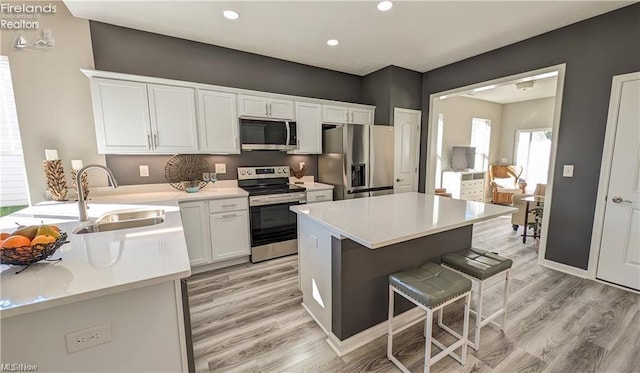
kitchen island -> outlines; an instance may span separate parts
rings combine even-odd
[[[428,261],[439,262],[442,255],[471,247],[473,223],[516,212],[514,208],[415,193],[404,193],[367,198],[318,203],[291,207],[298,217],[299,278],[303,299],[303,305],[328,336],[327,341],[337,354],[341,356],[385,334],[388,304],[388,275],[395,272],[414,268]],[[407,301],[397,299],[395,312],[400,315],[397,320],[400,326],[424,315]]]

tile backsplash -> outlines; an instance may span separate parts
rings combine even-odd
[[[271,151],[252,151],[234,155],[205,155],[213,171],[216,163],[226,163],[226,174],[217,174],[218,180],[230,180],[237,179],[237,167],[248,167],[288,165],[298,170],[300,162],[305,162],[306,168],[306,175],[317,177],[317,155],[289,155],[283,152]],[[167,155],[106,155],[106,164],[113,172],[116,179],[120,185],[130,185],[164,183],[166,182],[164,169],[167,161],[171,156]],[[140,165],[147,165],[149,169],[149,177],[140,177],[139,169]]]

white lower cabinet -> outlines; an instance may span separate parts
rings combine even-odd
[[[235,211],[233,212],[216,213],[210,215],[210,224],[212,248],[214,261],[229,259],[250,254],[249,233],[248,215],[246,211]]]
[[[250,255],[248,208],[247,198],[230,198],[207,201],[180,202],[180,208],[184,233],[190,260],[192,267],[205,265]]]
[[[213,258],[212,254],[208,220],[209,216],[206,205],[204,201],[199,201],[195,202],[186,202],[180,203],[180,209],[184,233],[191,266],[203,265],[212,263]]]
[[[306,199],[307,203],[311,203],[329,201],[333,201],[333,192],[332,188],[327,190],[313,191],[307,191],[306,194]]]

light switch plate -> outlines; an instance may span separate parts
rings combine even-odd
[[[148,165],[140,165],[139,168],[139,173],[140,177],[149,177],[149,169]]]
[[[225,174],[226,172],[226,164],[222,163],[216,163],[215,166],[215,172],[218,174]]]
[[[574,167],[574,165],[564,165],[563,170],[563,177],[573,177]]]
[[[299,162],[299,169],[301,169],[305,166],[305,162]]]

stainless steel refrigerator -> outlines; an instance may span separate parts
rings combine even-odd
[[[387,126],[374,126],[348,124],[344,125],[323,125],[323,152],[318,158],[318,182],[334,185],[334,200],[368,197],[372,195],[388,194],[393,193],[393,127]]]
[[[394,126],[374,125],[371,128],[370,151],[370,196],[374,196],[388,194],[393,194],[394,178]]]

